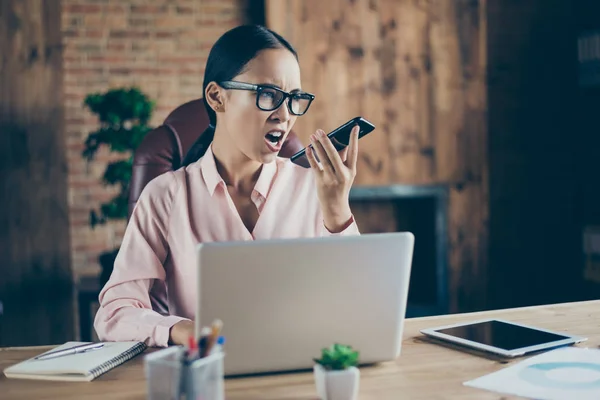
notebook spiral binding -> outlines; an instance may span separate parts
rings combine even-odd
[[[147,344],[144,342],[140,342],[128,350],[116,357],[102,364],[97,367],[90,370],[90,374],[95,378],[103,374],[130,359],[143,352],[147,348]]]

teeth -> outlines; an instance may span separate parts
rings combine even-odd
[[[282,136],[282,133],[280,132],[271,132],[270,135],[272,135],[274,137],[278,138]]]

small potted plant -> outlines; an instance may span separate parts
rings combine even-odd
[[[359,353],[350,346],[338,344],[337,343],[328,348],[322,348],[321,359],[314,359],[315,363],[314,370],[315,382],[318,395],[323,400],[353,400],[357,398],[359,388],[360,372],[357,367],[359,360]]]

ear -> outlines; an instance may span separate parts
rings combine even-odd
[[[205,91],[204,95],[206,100],[209,105],[215,112],[219,112],[223,111],[225,103],[225,96],[224,89],[217,84],[213,81],[208,84]]]

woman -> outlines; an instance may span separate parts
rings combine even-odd
[[[143,191],[128,224],[110,279],[100,293],[100,307],[94,322],[99,339],[105,341],[145,340],[151,347],[187,343],[188,337],[193,335],[196,298],[196,245],[200,242],[359,234],[349,206],[349,193],[356,171],[358,129],[353,130],[349,147],[339,154],[322,130],[318,130],[310,139],[315,150],[306,152],[312,168],[306,169],[276,156],[298,117],[307,111],[314,96],[301,90],[300,71],[296,52],[288,42],[276,33],[259,26],[241,26],[228,31],[215,43],[208,57],[203,86],[204,100],[212,124],[201,138],[213,138],[204,155],[177,171],[166,173],[149,182]],[[153,310],[151,296],[153,285],[167,285],[169,316]]]

